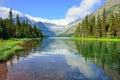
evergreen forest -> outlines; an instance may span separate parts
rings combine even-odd
[[[12,8],[9,13],[9,18],[8,19],[4,19],[0,18],[0,38],[2,39],[17,38],[38,38],[42,37],[42,33],[41,30],[36,27],[36,25],[32,26],[34,25],[29,24],[28,18],[27,20],[23,20],[23,22],[20,21],[19,15],[16,16],[16,19],[13,18]]]

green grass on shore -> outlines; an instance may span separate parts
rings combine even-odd
[[[75,40],[85,40],[98,41],[120,41],[120,39],[112,38],[72,38]]]
[[[4,40],[0,40],[0,62],[7,61],[11,56],[15,54],[14,52],[16,51],[20,51],[24,50],[24,48],[18,45],[24,43],[26,41],[31,40],[33,39],[25,38],[21,39],[17,39],[11,38],[13,39]]]

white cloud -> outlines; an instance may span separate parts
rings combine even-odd
[[[101,0],[82,0],[82,1],[78,7],[76,6],[72,6],[74,7],[69,8],[66,14],[66,20],[69,24],[70,23],[77,20],[85,17],[86,15],[91,13],[94,5],[100,5],[101,4]]]
[[[0,17],[2,17],[4,19],[8,18],[9,13],[10,9],[11,8],[1,7],[0,8]],[[15,10],[12,10],[13,14],[14,14],[13,17],[16,17],[17,15],[18,13],[20,17],[24,17],[26,16],[22,13]]]
[[[2,19],[8,18],[8,10],[11,10],[9,9],[4,7],[0,7],[0,17],[4,18]]]
[[[65,25],[66,25],[75,21],[79,19],[81,19],[85,17],[87,15],[93,12],[93,9],[95,5],[100,5],[101,4],[101,0],[82,0],[79,6],[73,6],[70,8],[68,10],[64,19],[56,20],[50,20],[53,22],[60,25],[60,24]],[[77,1],[78,1],[79,0],[77,0]]]
[[[59,25],[66,25],[75,21],[79,19],[81,19],[85,17],[86,15],[91,13],[94,5],[100,5],[101,4],[101,0],[82,0],[79,6],[72,6],[71,9],[70,7],[66,13],[66,15],[64,19],[49,20],[48,19],[40,18],[33,17],[29,15],[25,14],[25,15],[22,13],[14,10],[13,12],[14,16],[15,17],[18,13],[19,15],[20,16],[24,17],[25,16],[32,20],[36,21],[34,22],[38,22],[38,21],[51,23]],[[2,16],[2,18],[7,18],[8,16],[8,11],[9,13],[10,9],[5,7],[0,7],[0,16]],[[0,2],[4,2],[6,0],[0,0]]]
[[[51,20],[47,19],[34,17],[26,14],[25,16],[32,20],[36,21],[37,22],[42,21],[40,22],[45,22],[54,24],[59,25],[67,25],[66,20],[64,19]]]

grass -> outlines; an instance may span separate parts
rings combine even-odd
[[[20,39],[16,39],[12,38],[8,40],[0,40],[0,62],[3,62],[9,60],[7,59],[11,59],[9,58],[16,53],[13,52],[17,51],[21,51],[25,49],[17,44],[21,44],[25,42],[26,41],[31,40],[33,39],[26,38]]]
[[[85,40],[98,41],[120,41],[120,39],[112,38],[72,38],[75,40]]]
[[[23,51],[24,49],[24,48],[19,46],[15,46],[14,48],[13,46],[13,51]]]
[[[1,53],[0,54],[0,62],[7,61],[13,54],[14,56],[14,52],[10,50],[6,50],[8,51],[5,51]]]

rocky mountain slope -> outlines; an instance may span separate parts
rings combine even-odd
[[[109,8],[114,6],[115,5],[120,3],[120,0],[105,0],[105,4],[103,6],[93,13],[93,15],[97,15],[99,12],[99,14],[102,13],[103,9],[106,8],[104,9],[109,9]]]

